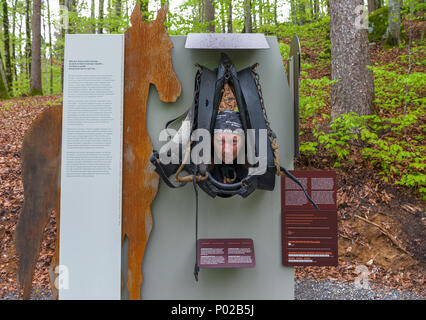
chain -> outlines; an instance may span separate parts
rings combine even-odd
[[[258,73],[255,71],[258,65],[257,63],[256,65],[251,68],[252,73],[255,80],[257,89],[259,96],[261,104],[261,107],[264,117],[267,128],[268,135],[271,141],[276,137],[275,133],[271,130],[270,123],[267,116],[266,111],[264,104],[264,101]]]
[[[272,130],[270,126],[270,123],[267,116],[261,87],[258,73],[256,71],[258,64],[255,64],[251,69],[253,76],[255,80],[257,89],[259,96],[261,104],[261,108],[263,113],[267,129],[269,139],[270,139],[272,148],[274,153],[274,163],[276,167],[276,174],[280,176],[282,176],[285,174],[281,172],[280,160],[279,155],[279,148],[278,148],[276,135]]]
[[[200,87],[201,79],[202,69],[200,65],[196,64],[198,71],[196,74],[196,80],[194,94],[195,92],[194,99],[194,105],[198,106],[199,101],[199,97]]]

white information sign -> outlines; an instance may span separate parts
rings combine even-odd
[[[60,219],[60,266],[56,276],[56,284],[59,290],[59,299],[120,299],[121,273],[121,200],[122,144],[123,86],[124,66],[124,35],[66,35],[65,44],[63,111]]]

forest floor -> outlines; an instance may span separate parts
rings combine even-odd
[[[335,170],[337,174],[338,214],[338,237],[339,263],[337,267],[295,267],[295,276],[298,282],[302,279],[323,283],[333,281],[342,285],[354,285],[356,277],[360,276],[357,266],[364,265],[369,273],[370,289],[381,294],[393,289],[412,292],[421,297],[426,297],[425,284],[426,250],[426,224],[425,203],[420,196],[410,189],[385,182],[380,178],[376,169],[364,161],[354,156],[351,163],[346,163],[338,168],[333,168],[333,163],[325,152],[319,151],[314,157],[300,156],[295,162],[295,169],[300,170],[318,169],[323,170]],[[0,293],[0,299],[18,295],[16,275],[18,260],[13,241],[14,232],[24,201],[20,161],[20,153],[24,135],[34,119],[47,107],[61,106],[61,95],[51,96],[17,98],[0,102]],[[44,237],[33,280],[34,295],[50,296],[49,274],[48,269],[55,249],[56,229],[55,217],[53,212],[51,218],[44,231]],[[372,61],[394,61],[399,55],[406,54],[406,48],[385,49],[380,45],[372,45],[371,50]],[[331,75],[331,67],[322,65],[308,70],[309,78],[318,78]],[[308,48],[302,48],[303,58],[314,63],[318,53]],[[301,138],[309,140],[309,135]]]
[[[348,284],[353,284],[356,278],[360,275],[357,266],[364,265],[369,270],[368,278],[371,282],[370,288],[380,293],[392,289],[410,290],[425,298],[426,237],[426,225],[425,202],[418,193],[408,188],[385,182],[379,174],[379,170],[359,156],[360,152],[354,146],[350,156],[351,163],[344,161],[339,168],[334,168],[332,159],[324,149],[318,149],[316,156],[300,156],[295,162],[295,170],[319,169],[324,170],[335,170],[337,174],[338,222],[338,240],[339,260],[338,267],[296,267],[295,274],[296,279],[335,280]],[[408,61],[399,58],[409,55],[408,45],[388,49],[383,42],[370,45],[371,64],[385,65],[393,63],[408,71],[425,73],[424,64],[408,65]],[[302,45],[302,59],[313,67],[307,70],[309,79],[331,78],[331,64],[318,63],[321,50]],[[406,30],[410,30],[412,39],[424,44],[421,33],[425,26],[425,22],[408,24],[404,21]],[[301,137],[301,141],[315,141],[311,134],[305,134],[312,131],[312,123],[307,123],[300,128],[305,133]],[[290,39],[283,39],[284,43],[290,44]],[[407,135],[414,134],[408,130]],[[410,139],[406,136],[399,139]],[[329,112],[328,105],[325,112]]]

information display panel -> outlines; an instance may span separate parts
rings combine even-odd
[[[288,177],[283,177],[281,181],[282,183],[282,263],[286,266],[337,266],[338,258],[337,221],[336,190],[336,174],[332,171],[291,171],[292,174],[298,178],[309,194],[319,207],[320,212],[309,202],[301,188]]]
[[[240,268],[255,267],[255,262],[253,239],[199,239],[198,242],[197,258],[199,267],[204,268]]]
[[[121,281],[121,186],[122,158],[122,121],[123,105],[124,35],[70,35],[66,34],[65,42],[62,145],[60,218],[60,238],[59,299],[120,299]]]

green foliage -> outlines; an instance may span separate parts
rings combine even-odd
[[[368,22],[368,37],[370,42],[375,42],[375,43],[379,42],[384,39],[388,26],[388,19],[389,11],[388,7],[384,6],[376,10],[369,15]],[[407,40],[403,24],[401,22],[401,40]],[[403,6],[401,9],[401,14],[407,11]]]
[[[289,59],[290,49],[290,45],[281,42],[278,44],[280,52],[282,59],[287,61]]]
[[[300,92],[301,92],[299,100],[300,110],[300,115],[302,123],[308,121],[314,117],[322,111],[325,111],[325,107],[328,105],[330,97],[329,91],[333,82],[328,77],[324,77],[319,79],[311,79],[304,77],[300,82]],[[306,70],[312,66],[307,64],[302,64],[302,70]],[[302,72],[302,76],[307,74],[303,71]]]
[[[308,156],[313,155],[315,155],[317,152],[318,143],[316,142],[311,142],[307,141],[309,142],[302,142],[299,147],[299,149],[300,153],[301,153]]]
[[[407,75],[402,68],[395,64],[390,65],[370,67],[374,74],[375,82],[376,105],[379,110],[377,115],[360,116],[355,113],[343,114],[330,121],[330,117],[325,113],[326,107],[329,102],[329,92],[332,82],[328,78],[316,79],[302,79],[301,84],[300,114],[302,124],[312,120],[315,126],[312,132],[317,141],[301,143],[301,154],[310,155],[316,154],[318,148],[325,150],[334,162],[334,167],[339,167],[345,162],[350,162],[354,152],[358,152],[363,159],[377,168],[383,180],[417,189],[426,200],[426,148],[423,141],[426,128],[424,123],[426,114],[425,99],[426,78],[423,73],[415,72]],[[404,138],[409,130],[419,132],[413,138]],[[324,123],[329,123],[326,130],[320,128],[324,128]],[[307,74],[302,72],[303,77]]]
[[[369,15],[368,19],[369,23],[368,36],[370,42],[377,42],[381,41],[386,32],[388,24],[388,11],[389,13],[388,7],[383,7],[376,10]]]

